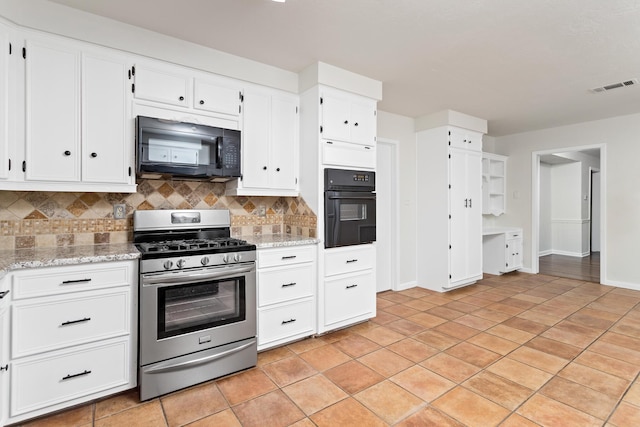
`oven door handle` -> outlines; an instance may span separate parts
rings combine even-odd
[[[229,349],[222,352],[206,356],[196,359],[179,362],[168,361],[149,368],[145,369],[145,373],[149,374],[153,374],[182,369],[194,365],[198,365],[207,363],[211,361],[225,357],[231,354],[239,352],[255,344],[255,340],[251,340],[251,341],[240,346]]]
[[[351,199],[356,200],[371,200],[375,201],[377,196],[369,194],[367,195],[352,195],[346,196],[330,195],[327,197],[331,200],[347,200]]]
[[[143,285],[172,285],[197,283],[212,280],[227,278],[238,274],[249,273],[255,269],[254,265],[237,268],[226,268],[220,271],[197,274],[190,272],[171,273],[170,275],[163,273],[160,275],[142,275]]]

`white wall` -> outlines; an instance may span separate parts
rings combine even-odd
[[[552,253],[571,256],[582,256],[587,250],[584,245],[588,245],[588,238],[585,242],[583,235],[583,229],[587,224],[583,222],[582,209],[583,181],[582,171],[583,167],[581,162],[571,162],[573,163],[558,164],[551,167],[550,185],[551,189],[551,222],[552,244]]]
[[[540,203],[539,208],[540,212],[539,223],[539,255],[547,255],[552,253],[552,236],[551,221],[552,217],[551,212],[551,166],[547,164],[540,164]]]
[[[416,257],[415,252],[417,243],[416,238],[416,140],[414,129],[414,122],[411,118],[382,111],[378,111],[377,132],[378,137],[399,141],[399,160],[400,214],[399,223],[400,245],[399,263],[398,268],[400,279],[400,289],[416,285]]]
[[[602,243],[606,265],[605,275],[601,279],[603,283],[640,289],[640,269],[636,268],[640,235],[640,169],[637,164],[640,157],[640,114],[636,114],[501,137],[496,139],[496,153],[509,156],[507,176],[507,193],[511,195],[517,190],[518,198],[511,197],[508,202],[509,210],[497,220],[506,225],[520,224],[524,229],[525,239],[532,234],[532,151],[555,150],[562,151],[563,148],[606,144],[606,157],[603,157],[603,169],[607,175],[602,177],[603,191],[606,195],[605,229],[606,239]],[[524,258],[525,268],[532,268],[532,248],[530,241],[525,243]]]

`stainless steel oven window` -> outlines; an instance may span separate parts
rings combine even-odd
[[[244,276],[228,279],[158,288],[158,320],[157,326],[158,339],[167,338],[213,327],[244,321],[246,317],[246,286]]]
[[[367,219],[367,205],[363,203],[342,203],[339,207],[340,211],[340,215],[339,217],[340,221],[356,221],[363,220]]]

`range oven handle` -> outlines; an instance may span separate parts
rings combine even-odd
[[[190,284],[226,278],[235,276],[239,274],[249,273],[255,270],[255,266],[252,264],[249,266],[244,266],[240,268],[226,268],[212,272],[207,270],[203,273],[196,273],[192,271],[181,271],[173,273],[147,274],[142,276],[143,286],[148,285],[169,285]]]

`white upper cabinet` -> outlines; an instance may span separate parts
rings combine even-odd
[[[19,166],[23,173],[14,175],[10,182],[0,183],[2,189],[15,190],[64,191],[108,191],[135,192],[135,179],[133,175],[133,156],[134,140],[130,113],[129,76],[128,58],[115,51],[58,37],[26,32],[21,69],[24,73],[24,97],[24,116],[17,112],[14,119],[24,125],[24,139],[17,138],[15,153],[24,153]],[[16,85],[23,80],[16,79]]]
[[[506,175],[507,157],[490,153],[483,153],[482,166],[483,188],[483,214],[490,214],[496,216],[503,214],[506,210]]]
[[[173,67],[166,64],[159,65],[153,64],[137,63],[134,70],[135,80],[134,97],[138,99],[156,102],[183,107],[188,107],[192,104],[190,99],[192,79],[188,75],[181,67]]]
[[[194,83],[194,109],[236,116],[241,115],[241,107],[243,87],[236,81],[220,77],[210,76],[205,77],[196,77]]]
[[[252,195],[297,196],[297,171],[298,135],[298,96],[271,89],[252,86],[246,88],[244,94],[244,125],[242,133],[242,145],[243,161],[242,178],[227,183],[227,193],[233,195]]]
[[[81,76],[80,72],[81,52],[76,47],[53,40],[29,39],[25,42],[26,50],[26,118],[26,181],[63,181],[80,182],[80,88]]]
[[[136,111],[142,115],[221,127],[231,129],[240,129],[242,125],[242,119],[243,83],[237,80],[199,71],[189,68],[160,61],[145,59],[138,59],[132,70],[135,82],[132,87],[136,104]]]
[[[376,101],[346,92],[324,87],[321,92],[321,137],[326,140],[334,140],[373,146],[376,141]]]

